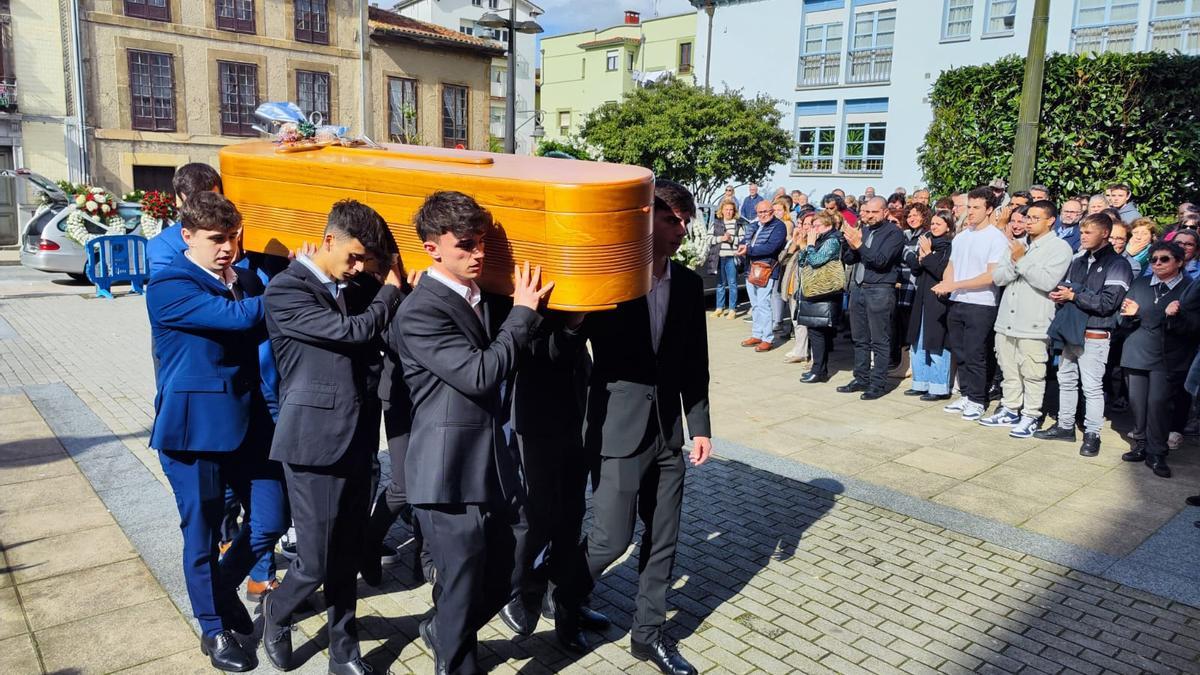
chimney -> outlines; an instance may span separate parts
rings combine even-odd
[[[640,14],[638,11],[628,10],[624,14],[624,23],[628,25],[638,25],[640,22]]]

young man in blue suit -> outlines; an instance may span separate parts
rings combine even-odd
[[[274,426],[262,384],[258,346],[265,338],[263,286],[255,273],[235,268],[242,218],[233,205],[215,192],[200,192],[187,201],[182,211],[181,234],[188,247],[155,277],[147,303],[158,367],[155,421],[149,446],[158,449],[163,468],[175,494],[184,538],[183,565],[190,601],[202,632],[201,649],[218,669],[240,673],[256,666],[255,659],[238,642],[233,633],[251,634],[252,620],[235,591],[255,563],[271,550],[288,524],[281,468],[267,457]],[[243,527],[222,557],[217,554],[227,484],[250,511],[248,527]]]
[[[172,181],[172,188],[180,204],[186,204],[188,197],[204,192],[223,193],[223,184],[218,172],[206,163],[187,163],[177,169]],[[182,235],[182,229],[177,222],[165,228],[147,243],[147,259],[151,277],[171,265],[177,255],[189,248]]]

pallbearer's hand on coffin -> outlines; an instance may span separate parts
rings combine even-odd
[[[517,264],[514,268],[514,288],[513,301],[515,306],[523,306],[536,311],[543,298],[546,298],[554,287],[554,281],[541,288],[541,265],[537,266],[530,270],[530,265],[527,260],[523,266]]]

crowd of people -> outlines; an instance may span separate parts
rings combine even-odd
[[[419,623],[419,635],[434,656],[436,673],[475,674],[487,670],[477,656],[477,632],[497,614],[515,635],[530,635],[544,615],[564,649],[581,654],[591,649],[588,631],[603,631],[611,622],[588,604],[593,588],[631,545],[636,517],[644,522],[629,652],[669,675],[697,673],[663,631],[680,524],[685,465],[704,465],[711,453],[705,311],[702,279],[672,259],[697,209],[692,195],[680,184],[659,179],[654,194],[650,293],[594,314],[555,312],[544,307],[553,289],[528,262],[515,269],[512,297],[487,294],[478,285],[493,217],[469,195],[451,191],[432,193],[416,213],[414,227],[427,257],[406,262],[423,270],[405,273],[389,226],[371,206],[348,199],[332,205],[322,238],[295,251],[291,260],[241,252],[242,214],[223,194],[221,176],[206,164],[187,164],[177,171],[173,189],[181,201],[180,220],[150,241],[147,301],[157,388],[152,440],[176,499],[183,537],[182,565],[191,607],[201,629],[201,650],[220,671],[242,672],[256,667],[253,618],[236,594],[248,576],[245,598],[259,602],[263,653],[282,672],[301,665],[292,645],[293,623],[313,607],[326,607],[330,674],[359,675],[373,671],[360,652],[356,622],[357,578],[375,587],[396,550],[383,542],[398,519],[411,528],[424,578],[432,587],[434,611]],[[295,532],[293,560],[277,582],[273,550],[290,523]],[[378,456],[382,424],[393,471],[383,489]],[[582,537],[589,481],[593,519]]]
[[[1138,212],[1129,184],[1109,183],[1103,194],[1056,196],[1041,184],[1009,194],[1007,182],[999,178],[987,185],[934,198],[928,189],[897,190],[885,198],[869,187],[858,197],[836,190],[813,203],[804,192],[779,189],[768,199],[752,183],[740,202],[729,185],[715,208],[709,234],[709,269],[718,275],[714,317],[736,318],[743,282],[749,299],[750,334],[740,345],[766,353],[792,340],[785,362],[809,364],[799,381],[816,384],[830,380],[830,351],[839,329],[848,327],[854,353],[852,377],[836,391],[875,401],[891,391],[891,382],[912,378],[903,395],[945,402],[945,412],[985,426],[1007,429],[1009,436],[1077,442],[1077,427],[1082,426],[1081,456],[1094,457],[1100,452],[1100,433],[1106,414],[1132,412],[1131,447],[1121,459],[1144,463],[1157,477],[1170,478],[1167,454],[1200,430],[1200,293],[1198,253],[1200,209],[1190,202],[1180,203],[1167,228]],[[1047,411],[1056,412],[1056,420],[1046,424]]]

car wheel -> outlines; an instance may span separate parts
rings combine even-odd
[[[67,275],[73,280],[79,282],[88,282],[90,281],[85,273],[68,273]]]

